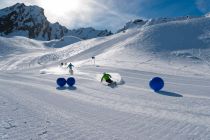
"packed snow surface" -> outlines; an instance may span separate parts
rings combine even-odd
[[[6,38],[0,36],[0,121],[0,139],[18,140],[27,139],[48,139],[52,140],[65,139],[114,140],[118,139],[129,140],[137,140],[141,139],[148,140],[178,140],[198,139],[205,140],[210,140],[210,70],[209,66],[210,58],[210,49],[209,42],[210,34],[207,29],[210,29],[210,20],[207,16],[202,18],[174,21],[143,27],[129,29],[125,31],[111,36],[82,41],[72,44],[72,45],[52,47],[51,44],[59,43],[59,39],[51,42],[36,41],[22,37]],[[152,78],[157,76],[164,79],[165,85],[162,91],[156,93],[151,90],[149,86],[149,82]],[[56,79],[60,77],[67,78],[73,76],[76,80],[75,87],[57,88]],[[114,80],[120,83],[114,88],[107,86],[100,82],[101,77],[104,72],[111,74]],[[70,62],[73,64],[74,75],[70,75],[67,67]],[[95,56],[95,62],[91,57]],[[61,63],[65,63],[62,67]]]

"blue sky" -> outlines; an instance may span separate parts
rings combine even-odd
[[[64,13],[61,15],[56,15],[57,8],[49,8],[49,5],[53,5],[51,0],[1,0],[0,7],[1,8],[12,5],[17,2],[23,2],[27,5],[39,5],[45,9],[45,13],[48,18],[52,23],[57,21],[69,28],[73,28],[86,27],[92,26],[99,29],[103,29],[106,28],[110,30],[115,31],[123,26],[127,21],[137,18],[142,18],[149,19],[147,18],[168,17],[172,17],[190,15],[196,16],[197,15],[202,15],[210,12],[210,0],[61,0],[57,1],[58,0],[53,0],[55,4],[54,5],[62,7],[59,2],[65,3],[65,5],[73,5],[70,3],[78,4],[77,5],[77,8],[73,7],[66,7],[64,8],[74,9]],[[44,5],[42,1],[50,2]],[[75,1],[80,1],[77,3]]]

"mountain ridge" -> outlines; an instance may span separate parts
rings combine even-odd
[[[171,22],[178,21],[188,20],[193,19],[205,17],[208,17],[210,14],[206,14],[205,16],[188,16],[174,17],[172,18],[168,17],[164,17],[149,19],[137,19],[131,20],[124,25],[124,27],[118,30],[117,33],[121,32],[125,32],[127,29],[136,28],[142,27],[145,26],[149,26],[159,24]]]
[[[46,40],[60,39],[65,36],[74,36],[83,39],[88,39],[112,35],[111,31],[105,30],[97,30],[91,27],[87,28],[83,28],[70,30],[56,22],[57,23],[50,23],[44,13],[44,9],[40,7],[34,5],[32,6],[27,6],[23,3],[17,3],[15,5],[1,9],[0,10],[0,36],[4,36],[8,37],[15,36],[22,36],[38,40],[43,40],[48,41]]]

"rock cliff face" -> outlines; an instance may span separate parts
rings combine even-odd
[[[70,35],[78,37],[82,39],[88,39],[98,37],[111,35],[113,33],[106,31],[108,30],[96,30],[92,28],[83,28],[75,30],[69,30],[65,27],[59,24],[58,22],[53,24],[49,22],[44,14],[44,9],[41,8],[37,6],[26,6],[26,5],[22,3],[18,3],[14,5],[0,10],[0,35],[3,36],[23,36],[34,39],[41,40],[46,40],[59,39],[66,35]]]

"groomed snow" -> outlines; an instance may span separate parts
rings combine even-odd
[[[209,42],[209,34],[207,29],[210,25],[210,18],[199,18],[180,21],[174,21],[146,27],[134,29],[129,29],[124,33],[120,33],[112,36],[82,41],[63,47],[52,48],[48,45],[57,41],[47,42],[36,41],[20,37],[8,38],[0,37],[0,113],[0,139],[14,139],[18,140],[27,139],[47,139],[54,140],[61,139],[114,140],[118,139],[129,140],[137,140],[141,139],[148,140],[178,140],[198,139],[205,140],[210,140],[210,100],[209,53],[210,49]],[[56,79],[60,77],[68,78],[70,75],[66,66],[61,67],[60,62],[67,63],[73,63],[74,77],[77,83],[72,87],[58,88],[56,84]],[[161,91],[155,94],[149,87],[149,81],[156,76],[162,77],[165,82],[165,88]],[[101,75],[106,71],[112,75],[113,79],[118,81],[118,85],[114,88],[105,85],[100,82]],[[95,63],[91,58],[93,55],[96,58]]]
[[[0,73],[0,90],[1,88],[0,97],[1,101],[0,106],[1,113],[0,117],[1,121],[0,133],[1,139],[94,139],[167,139],[201,139],[208,140],[210,137],[210,121],[209,117],[210,111],[209,79],[177,76],[162,75],[158,74],[165,80],[165,89],[159,93],[155,93],[148,87],[148,81],[157,74],[147,72],[133,70],[105,67],[85,66],[79,68],[80,72],[75,74],[76,83],[75,87],[59,89],[56,85],[56,79],[59,77],[69,78],[69,74],[60,75],[52,74],[39,74],[39,71],[11,72]],[[96,75],[104,71],[108,71],[112,73],[118,72],[123,78],[125,83],[114,88],[111,88],[102,84],[96,79]]]

